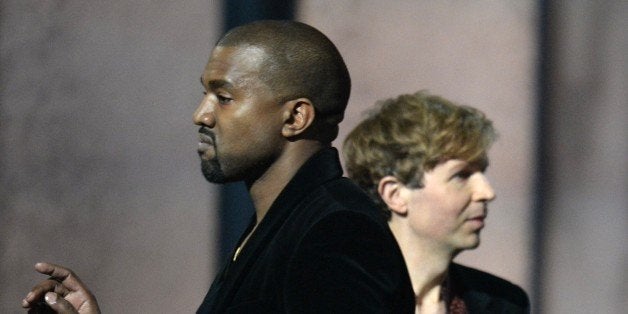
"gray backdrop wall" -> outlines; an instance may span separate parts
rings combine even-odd
[[[35,261],[46,260],[71,265],[94,290],[105,313],[148,313],[193,312],[202,298],[215,271],[214,259],[216,230],[213,223],[217,205],[215,189],[203,181],[195,152],[196,132],[190,117],[202,93],[198,78],[221,27],[221,8],[217,1],[190,0],[173,2],[141,1],[110,1],[106,2],[7,0],[0,2],[1,67],[0,78],[0,274],[0,313],[20,313],[20,299],[40,277],[31,270]],[[464,104],[479,107],[494,119],[501,136],[493,150],[489,175],[499,196],[492,206],[480,249],[460,255],[460,261],[495,273],[525,286],[542,306],[534,311],[550,313],[617,313],[626,308],[627,239],[626,160],[626,37],[627,5],[619,1],[552,1],[551,65],[546,110],[538,110],[537,70],[539,12],[535,1],[361,1],[301,0],[296,18],[320,28],[337,43],[347,62],[355,84],[341,139],[375,100],[425,89]],[[539,121],[546,123],[540,136],[547,139],[547,168],[543,173],[544,213],[534,215]],[[533,247],[534,232],[540,232],[541,246]],[[535,116],[543,111],[548,117]]]
[[[545,139],[546,161],[543,222],[542,247],[535,258],[541,259],[539,299],[546,313],[625,313],[628,305],[628,204],[628,1],[556,1],[549,4],[550,21],[546,115]]]
[[[105,313],[192,313],[200,303],[212,278],[214,238],[212,200],[213,189],[200,175],[196,153],[197,133],[191,115],[202,95],[199,77],[219,32],[221,11],[217,3],[204,0],[168,1],[56,1],[14,0],[1,2],[1,41],[0,174],[2,187],[0,191],[0,276],[5,284],[0,289],[0,313],[22,313],[20,301],[35,282],[46,277],[33,272],[33,263],[44,260],[71,266],[94,290]]]

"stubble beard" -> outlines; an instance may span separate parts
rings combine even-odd
[[[216,157],[210,160],[201,160],[201,169],[203,174],[207,181],[213,183],[222,184],[227,182],[226,177]]]
[[[240,181],[250,184],[262,175],[277,159],[281,151],[281,147],[277,147],[273,149],[257,149],[265,152],[261,154],[252,153],[244,155],[243,153],[219,154],[215,139],[212,133],[205,133],[210,135],[214,140],[212,144],[214,152],[213,158],[207,159],[201,158],[201,169],[204,176],[209,183],[222,184]],[[255,147],[262,147],[258,143]]]

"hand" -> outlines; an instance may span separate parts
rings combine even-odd
[[[49,307],[48,312],[52,312],[68,314],[78,313],[83,314],[99,314],[100,311],[94,296],[72,271],[61,266],[47,263],[38,263],[34,266],[37,272],[51,276],[49,278],[34,286],[22,302],[22,307],[29,309],[29,313],[39,313],[46,305]]]

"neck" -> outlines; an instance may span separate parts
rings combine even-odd
[[[415,295],[417,306],[424,304],[437,304],[441,303],[442,286],[447,276],[447,270],[454,256],[454,252],[428,239],[424,239],[417,237],[415,233],[411,231],[407,224],[401,224],[393,218],[389,225],[400,247],[407,266]]]
[[[320,142],[307,140],[300,140],[293,142],[288,142],[281,154],[265,172],[257,179],[247,184],[256,212],[256,223],[259,223],[265,216],[274,201],[303,164],[313,155],[324,147]]]

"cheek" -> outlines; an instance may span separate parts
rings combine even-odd
[[[451,229],[455,228],[455,217],[445,210],[442,205],[433,199],[425,199],[424,197],[422,205],[416,204],[413,211],[410,213],[409,222],[411,228],[416,236],[423,238],[439,239],[448,233]]]
[[[276,154],[278,147],[281,147],[281,142],[280,132],[275,122],[275,124],[261,116],[257,116],[250,119],[246,118],[246,121],[240,120],[236,127],[235,124],[227,126],[223,131],[223,139],[222,143],[225,153],[249,156],[252,159],[261,158],[269,155]]]
[[[448,212],[462,212],[468,205],[471,199],[471,196],[468,190],[465,186],[455,185],[448,185],[442,188],[438,193],[438,196],[441,207],[445,208]]]
[[[269,110],[262,110],[268,106],[260,106],[260,108],[256,108],[256,110],[244,110],[237,112],[234,118],[238,120],[238,128],[240,129],[239,133],[243,136],[245,135],[255,137],[263,137],[278,133],[277,129],[281,123],[281,119],[277,119],[277,113]]]
[[[261,131],[256,125],[255,117],[250,118],[247,116],[242,116],[242,113],[236,113],[228,119],[223,119],[220,124],[219,127],[215,128],[216,135],[221,138],[222,144],[231,147],[235,147],[243,145],[250,141],[255,139]]]
[[[420,208],[419,213],[432,223],[437,224],[447,224],[449,220],[454,220],[462,211],[465,207],[465,202],[461,200],[458,194],[454,193],[449,193],[443,190],[436,191],[428,191],[428,193],[424,193],[421,197],[414,200],[415,204]]]
[[[411,216],[410,219],[415,228],[429,228],[430,225],[438,219],[438,215],[441,211],[440,205],[441,207],[440,199],[429,193],[423,193],[415,196],[410,199],[409,215]]]
[[[431,190],[426,190],[414,201],[420,204],[425,204],[430,210],[434,210],[441,211],[445,208],[448,208],[450,205],[451,199],[446,191],[439,189],[429,189]]]

